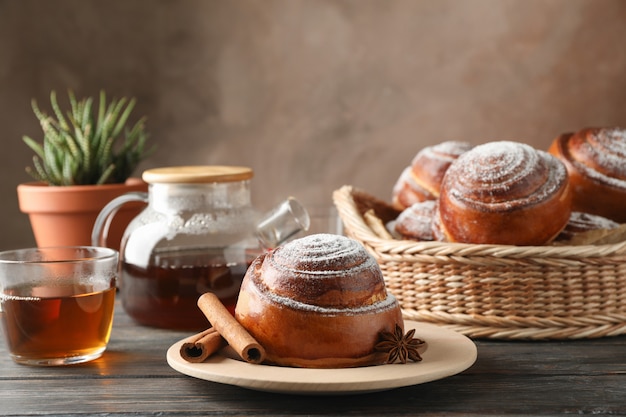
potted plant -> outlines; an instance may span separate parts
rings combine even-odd
[[[29,216],[37,246],[91,245],[91,231],[99,211],[113,198],[131,191],[147,192],[147,184],[140,179],[131,177],[137,166],[152,151],[146,148],[147,135],[144,117],[132,124],[128,121],[137,100],[125,98],[113,99],[107,104],[105,92],[100,92],[97,113],[91,97],[77,100],[73,92],[68,92],[70,108],[64,114],[57,100],[56,93],[52,91],[50,97],[53,116],[41,110],[36,101],[32,100],[32,108],[41,125],[43,136],[43,143],[38,142],[27,136],[23,137],[24,142],[34,151],[32,167],[27,167],[26,171],[37,181],[18,185],[17,190],[20,210]],[[129,205],[121,208],[110,226],[108,246],[119,249],[119,242],[127,224],[141,210],[141,206]]]

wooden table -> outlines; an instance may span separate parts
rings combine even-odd
[[[422,416],[443,415],[526,415],[599,414],[626,415],[626,337],[560,342],[529,342],[477,341],[478,359],[474,366],[458,375],[429,383],[382,392],[347,396],[306,396],[266,393],[200,380],[178,373],[168,366],[165,357],[168,346],[190,334],[143,327],[134,324],[118,304],[110,344],[103,357],[90,363],[67,367],[38,368],[14,364],[8,355],[3,339],[0,348],[0,415],[7,415],[208,415],[262,415],[275,416],[298,415],[418,415]]]

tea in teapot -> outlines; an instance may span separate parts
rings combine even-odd
[[[93,243],[101,245],[106,234],[106,224],[120,205],[133,201],[147,201],[147,206],[128,226],[122,239],[120,250],[120,293],[123,307],[129,315],[140,324],[157,327],[186,330],[207,328],[208,322],[197,306],[198,297],[207,292],[214,292],[229,310],[233,312],[243,277],[250,263],[265,250],[264,245],[279,244],[268,238],[260,239],[257,232],[259,222],[264,224],[263,231],[267,230],[267,221],[263,221],[251,203],[250,181],[254,174],[250,168],[233,166],[183,166],[146,170],[141,177],[150,185],[148,193],[131,193],[117,198],[104,208],[96,221],[92,237]],[[292,220],[288,233],[278,233],[283,240],[299,230],[308,228],[308,213],[294,200],[290,198]],[[283,220],[278,227],[287,228]]]

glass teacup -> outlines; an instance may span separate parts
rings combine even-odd
[[[106,349],[111,332],[116,286],[118,254],[114,249],[82,246],[78,247],[34,248],[0,252],[0,315],[7,345],[14,362],[31,365],[64,365],[84,362],[99,358]]]

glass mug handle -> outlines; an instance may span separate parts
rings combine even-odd
[[[92,246],[106,246],[109,228],[113,218],[122,205],[132,202],[139,202],[148,203],[148,192],[130,192],[117,197],[109,202],[100,212],[97,217],[92,230],[91,239]]]

